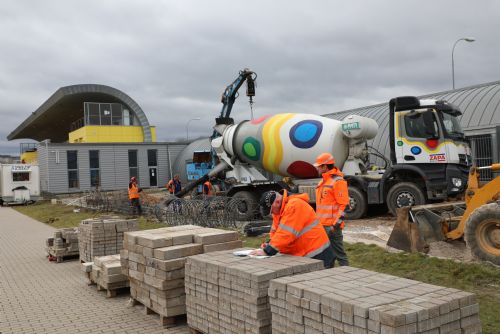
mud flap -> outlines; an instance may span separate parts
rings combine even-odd
[[[410,220],[410,207],[397,208],[397,220],[392,232],[387,243],[388,246],[409,252],[418,252],[429,253],[429,245],[421,235],[418,223]]]

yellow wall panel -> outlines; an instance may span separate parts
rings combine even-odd
[[[144,142],[143,128],[140,126],[86,126],[69,133],[69,143],[107,143],[130,142]],[[151,126],[152,142],[156,142],[156,128]]]

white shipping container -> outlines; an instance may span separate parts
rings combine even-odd
[[[38,165],[22,164],[0,164],[0,204],[22,204],[37,201],[40,197],[40,184],[39,169]]]

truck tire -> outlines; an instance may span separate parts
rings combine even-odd
[[[348,192],[349,190],[349,202],[350,202],[348,206],[346,206],[345,213],[345,219],[359,219],[365,216],[367,209],[367,202],[365,194],[356,187],[349,187]]]
[[[409,206],[413,206],[425,204],[426,200],[423,190],[420,187],[413,183],[407,182],[401,182],[395,184],[388,192],[386,201],[388,209],[393,216],[396,216],[396,209],[399,208]]]
[[[500,203],[496,202],[496,203],[485,204],[474,210],[465,223],[464,237],[467,246],[471,249],[472,253],[480,259],[486,261],[490,261],[496,265],[500,265]]]
[[[231,209],[234,213],[236,215],[235,219],[240,221],[244,221],[251,220],[259,213],[258,206],[257,196],[253,193],[248,191],[238,191],[232,196],[232,200]]]

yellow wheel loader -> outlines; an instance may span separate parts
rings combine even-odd
[[[470,169],[467,189],[465,193],[465,202],[450,202],[401,208],[397,210],[397,220],[387,244],[388,246],[412,252],[422,252],[427,253],[429,249],[429,243],[433,241],[452,240],[463,238],[474,255],[480,259],[500,266],[500,175],[482,186],[479,182],[479,171],[485,169],[490,169],[494,171],[500,171],[500,163],[484,167],[474,167]]]

